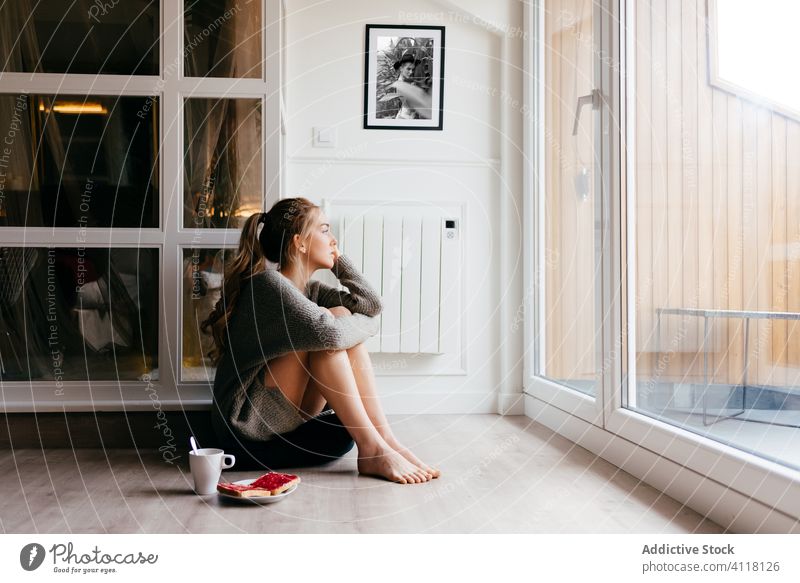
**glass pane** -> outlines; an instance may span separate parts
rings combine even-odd
[[[544,298],[540,305],[541,335],[539,374],[587,394],[596,395],[599,376],[600,324],[600,195],[595,190],[595,131],[596,115],[589,97],[581,100],[580,118],[574,127],[576,111],[581,96],[591,96],[594,87],[593,34],[593,2],[545,1],[545,72],[544,167],[545,173],[543,235],[540,267],[544,282]]]
[[[203,333],[200,329],[200,325],[208,316],[221,296],[224,271],[224,267],[236,250],[232,249],[195,249],[183,249],[182,307],[183,311],[183,323],[182,364],[181,379],[185,381],[199,381],[214,382],[215,368],[207,354],[213,347],[212,335]]]
[[[717,0],[714,4],[715,21],[709,23],[713,32],[711,39],[716,44],[711,53],[717,60],[717,79],[712,79],[712,84],[717,84],[723,89],[731,90],[745,97],[753,96],[755,100],[768,102],[796,119],[800,119],[800,78],[796,75],[775,75],[774,70],[790,70],[794,65],[796,56],[800,51],[800,37],[795,32],[796,24],[800,19],[800,4],[795,0],[760,0],[758,10],[752,10],[753,6],[749,0]],[[751,42],[743,43],[741,35],[745,29]],[[768,68],[763,65],[767,62],[771,63]],[[778,13],[780,18],[773,18]]]
[[[26,247],[1,247],[0,255],[0,378],[10,381],[50,380],[55,382],[86,380],[134,380],[147,373],[156,378],[158,343],[158,253],[156,249],[129,249]]]
[[[126,97],[11,95],[0,95],[0,127],[5,134],[0,149],[0,226],[59,227],[158,227],[158,97]]]
[[[249,215],[262,209],[263,205],[261,103],[260,99],[186,99],[185,104],[184,196],[184,228],[240,228]]]
[[[261,2],[245,0],[184,0],[184,35],[185,77],[196,77],[262,78],[262,25]]]
[[[633,164],[629,168],[635,230],[630,235],[630,260],[635,268],[627,299],[635,308],[634,374],[626,398],[626,406],[680,427],[788,465],[800,467],[800,291],[800,123],[709,84],[706,3],[687,0],[660,0],[650,3],[637,3],[634,28],[635,66],[628,117],[634,120]],[[779,68],[765,67],[762,73],[780,76],[786,73]],[[772,12],[773,21],[790,16]]]
[[[0,3],[0,58],[5,72],[33,72],[91,74],[159,75],[159,19],[160,9],[158,0],[133,0],[106,2],[83,0],[71,3],[60,0],[14,0]]]

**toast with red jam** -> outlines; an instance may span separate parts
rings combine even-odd
[[[218,492],[239,497],[250,497],[273,496],[280,494],[284,492],[300,482],[299,476],[283,473],[273,472],[269,472],[254,480],[250,485],[227,483],[218,483],[217,488]]]

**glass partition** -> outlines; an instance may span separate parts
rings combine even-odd
[[[159,182],[158,148],[159,130],[159,97],[129,96],[115,97],[95,96],[0,94],[0,128],[7,128],[0,151],[0,226],[89,228],[93,227],[158,228]]]
[[[159,258],[157,248],[22,247],[0,247],[0,378],[5,381],[48,381],[135,380],[146,373],[157,379],[158,353]]]
[[[214,382],[215,368],[208,356],[209,351],[213,348],[213,337],[201,331],[201,324],[209,315],[222,295],[222,290],[225,264],[236,250],[232,249],[206,248],[184,248],[182,266],[182,362],[181,379],[185,381],[199,381]]]
[[[249,0],[184,0],[184,68],[186,77],[262,78],[262,9],[261,2]]]
[[[93,2],[87,0],[68,2],[61,0],[14,0],[0,3],[0,60],[3,72],[139,75],[159,75],[160,3],[156,0],[136,0]]]
[[[200,99],[191,98],[184,101],[184,229],[221,228],[238,229],[250,214],[262,210],[263,180],[262,103],[260,99]]]

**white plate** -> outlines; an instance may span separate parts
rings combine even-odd
[[[255,496],[243,497],[217,491],[218,495],[229,500],[262,503],[271,503],[280,501],[292,493],[297,489],[298,484],[295,484],[287,490],[277,495],[263,496]],[[259,478],[253,478],[251,479],[245,479],[233,482],[233,484],[242,485],[249,485]]]

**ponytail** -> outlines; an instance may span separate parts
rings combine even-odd
[[[285,267],[297,261],[296,245],[291,242],[296,234],[305,242],[311,234],[315,219],[320,211],[319,207],[306,198],[299,197],[278,200],[268,212],[255,213],[248,218],[243,225],[237,253],[224,269],[224,280],[221,297],[208,317],[201,323],[200,328],[203,333],[211,333],[215,345],[207,355],[216,367],[226,349],[226,330],[237,303],[243,283],[250,278],[266,270],[265,259]],[[259,233],[259,227],[263,222],[263,227]]]
[[[266,213],[254,213],[245,221],[240,238],[238,250],[234,258],[225,266],[224,273],[222,294],[211,313],[200,325],[200,330],[204,333],[211,333],[215,345],[207,355],[216,367],[226,348],[225,333],[228,324],[238,300],[244,281],[264,271],[266,267],[264,261],[265,257],[258,239],[258,226],[265,221]]]

